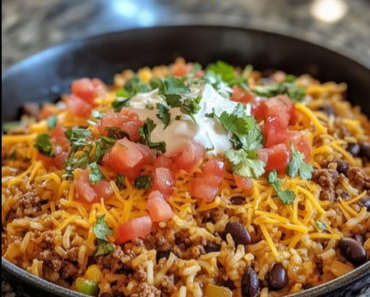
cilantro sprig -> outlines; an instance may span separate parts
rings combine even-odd
[[[91,184],[95,185],[96,184],[100,181],[104,179],[104,176],[100,170],[97,163],[95,162],[92,163],[88,165],[88,167],[91,170],[89,174],[89,179],[91,183]]]
[[[287,173],[290,177],[294,177],[298,175],[298,173],[304,179],[311,179],[313,170],[313,167],[309,164],[305,163],[304,158],[305,158],[303,154],[296,149],[292,143],[291,143],[290,147],[291,147],[292,154],[292,158],[289,164],[288,163]]]
[[[170,107],[180,107],[181,105],[181,95],[184,94],[188,93],[192,90],[186,85],[182,79],[171,77],[167,77],[169,78],[166,78],[161,82],[159,86],[159,90],[158,94],[163,98]]]
[[[282,184],[282,181],[278,178],[276,169],[275,171],[271,171],[268,175],[268,181],[272,186],[274,189],[276,193],[283,203],[288,205],[291,204],[292,204],[296,197],[295,196],[294,192],[290,190],[281,190],[280,188]]]
[[[55,157],[55,153],[54,153],[52,144],[50,139],[50,135],[48,133],[44,133],[39,135],[38,135],[35,141],[34,147],[38,148],[37,149],[41,154],[51,158]]]
[[[134,185],[137,189],[141,189],[145,191],[149,190],[151,188],[152,184],[152,176],[148,175],[144,175],[136,177],[134,184]]]
[[[303,101],[305,96],[305,89],[302,87],[297,86],[295,82],[294,81],[292,82],[274,83],[264,86],[256,86],[253,90],[253,92],[260,96],[268,98],[273,97],[284,94],[288,96],[292,101],[294,103],[298,103]]]
[[[162,151],[160,152],[165,153],[166,149],[166,144],[164,141],[160,142],[152,142],[151,139],[151,134],[154,129],[155,129],[156,125],[152,119],[148,118],[147,119],[146,121],[145,121],[143,126],[139,128],[139,133],[141,137],[141,143],[157,151]]]
[[[183,101],[180,107],[180,111],[185,114],[189,115],[192,120],[195,124],[197,124],[196,120],[194,116],[196,114],[200,111],[201,107],[200,108],[200,103],[202,99],[202,97],[200,96],[198,96],[194,98],[188,98]]]
[[[114,251],[114,245],[110,244],[107,236],[109,236],[113,235],[113,231],[108,227],[106,222],[105,219],[105,215],[101,216],[102,217],[97,218],[97,221],[93,228],[94,233],[98,241],[98,245],[97,250],[95,256],[105,255],[110,253]]]
[[[163,123],[165,125],[164,130],[171,122],[171,112],[170,114],[169,109],[165,104],[161,103],[158,103],[157,106],[158,111],[156,115],[158,119],[160,119]]]
[[[253,177],[257,178],[262,175],[265,171],[264,169],[265,163],[257,158],[257,154],[255,150],[247,152],[243,149],[238,150],[230,149],[226,151],[226,157],[233,165],[232,169],[233,173],[245,177]]]

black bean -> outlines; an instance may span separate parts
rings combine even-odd
[[[230,197],[230,202],[234,205],[243,205],[247,202],[246,201],[245,197],[241,196],[235,196],[231,198]]]
[[[255,297],[259,295],[260,291],[260,284],[259,279],[255,270],[250,267],[244,272],[242,279],[242,284],[241,288],[243,297]]]
[[[350,261],[353,264],[359,265],[364,263],[365,261],[366,263],[366,252],[362,245],[357,241],[351,238],[343,238],[339,243],[339,247],[346,259]]]
[[[288,282],[287,273],[282,264],[278,263],[273,266],[271,271],[269,274],[268,278],[268,282],[272,290],[280,290],[284,288],[287,284]]]
[[[216,252],[220,251],[221,247],[220,245],[213,242],[208,242],[205,248],[205,249],[207,253]]]
[[[114,297],[125,297],[124,293],[120,292],[118,292],[114,294]]]
[[[337,164],[337,168],[336,170],[340,173],[342,173],[346,175],[348,171],[349,167],[349,166],[348,162],[347,162],[343,160],[336,160],[335,163]]]
[[[319,110],[322,111],[328,115],[328,116],[335,115],[335,110],[333,109],[334,108],[328,105],[324,105],[320,107]]]
[[[361,156],[366,159],[369,160],[370,160],[370,143],[369,143],[366,142],[361,144]]]
[[[360,146],[356,143],[349,143],[347,147],[347,151],[351,153],[354,156],[359,156],[361,150]]]
[[[241,244],[242,245],[247,245],[251,243],[251,237],[249,233],[243,225],[239,223],[234,221],[235,222],[228,222],[225,228],[225,231],[230,234],[237,245]]]
[[[367,208],[368,211],[370,211],[370,196],[368,195],[364,196],[360,201],[360,202],[362,206]]]
[[[229,279],[225,281],[222,283],[223,288],[224,287],[225,287],[229,288],[232,292],[236,287],[233,281]]]
[[[365,240],[363,236],[359,234],[357,234],[353,236],[353,240],[354,239],[362,245],[364,244]]]
[[[114,297],[109,293],[104,293],[99,296],[101,297]]]
[[[168,259],[170,255],[170,250],[165,250],[161,251],[157,251],[156,257],[156,261],[159,262],[160,259],[164,258]]]

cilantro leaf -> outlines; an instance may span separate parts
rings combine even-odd
[[[79,168],[82,169],[86,169],[89,163],[89,158],[87,154],[85,153],[84,153],[77,158],[74,157],[74,154],[71,154],[67,160],[65,166],[66,174],[65,172],[64,177],[69,177],[73,178],[74,176],[73,171],[74,173],[74,170]]]
[[[78,148],[78,147],[90,145],[88,139],[92,138],[92,134],[91,130],[78,128],[70,128],[65,131],[65,134],[70,143],[74,148]]]
[[[107,226],[105,219],[105,215],[103,215],[98,218],[97,219],[96,223],[93,228],[94,233],[97,239],[99,239],[108,242],[108,240],[107,236],[113,235],[113,231]]]
[[[260,96],[262,96],[268,98],[283,94],[287,95],[292,101],[294,103],[302,102],[304,100],[305,94],[305,89],[296,85],[295,82],[286,82],[282,83],[274,83],[269,85],[263,86],[256,86],[253,91],[255,93]]]
[[[225,111],[219,116],[214,115],[219,121],[221,123],[225,130],[230,131],[233,135],[231,141],[236,148],[242,148],[248,151],[251,150],[262,147],[263,139],[263,135],[261,131],[254,118],[245,114],[245,106],[238,104],[234,111],[230,114]]]
[[[108,136],[109,138],[117,140],[122,139],[125,137],[129,139],[130,139],[129,135],[128,133],[124,131],[119,128],[115,127],[105,127],[105,130],[108,131]]]
[[[146,191],[150,189],[152,185],[152,177],[149,175],[141,175],[143,176],[138,176],[135,180],[134,185],[136,188],[141,189]]]
[[[55,157],[55,153],[53,152],[53,148],[50,139],[50,135],[46,133],[44,133],[39,135],[38,135],[35,141],[34,147],[36,147],[41,154],[46,156],[49,157]]]
[[[327,229],[327,225],[323,222],[319,221],[316,221],[315,223],[317,227],[321,230],[325,230]]]
[[[228,84],[223,81],[221,75],[216,73],[212,70],[208,70],[199,81],[199,83],[205,83],[209,84],[222,96],[228,98],[232,91]]]
[[[161,87],[163,83],[162,82],[159,78],[152,78],[150,81],[150,85],[153,90],[156,89],[160,88]]]
[[[154,106],[152,105],[147,104],[145,107],[150,110],[153,110],[154,108]]]
[[[119,189],[124,189],[125,187],[124,180],[125,182],[125,176],[118,174],[116,177],[116,184]]]
[[[95,185],[96,184],[103,179],[104,179],[104,177],[99,168],[96,162],[94,162],[88,165],[88,169],[89,167],[91,170],[91,172],[89,174],[89,179],[91,183],[91,184]]]
[[[99,162],[100,160],[104,155],[107,152],[111,149],[116,142],[116,139],[108,138],[110,137],[101,136],[101,137],[97,139],[96,144],[95,156],[96,162]]]
[[[139,128],[139,133],[141,137],[141,143],[148,146],[153,149],[157,151],[161,151],[163,154],[166,150],[166,143],[162,141],[163,142],[156,142],[156,143],[151,141],[151,132],[155,129],[156,125],[152,119],[148,118],[147,119],[146,121],[145,121],[143,126]]]
[[[180,79],[172,77],[169,77],[164,79],[162,84],[159,87],[159,95],[166,100],[167,104],[172,107],[180,107],[181,105],[181,94],[189,93],[191,91],[187,85],[186,85],[182,79]]]
[[[292,158],[288,166],[287,171],[287,172],[290,177],[294,177],[298,175],[298,172],[303,179],[311,179],[312,175],[313,167],[309,164],[305,163],[304,158],[305,158],[303,154],[296,149],[295,148],[293,144],[291,143]]]
[[[112,102],[112,106],[115,112],[119,112],[121,111],[123,107],[127,107],[129,106],[129,102],[131,99],[135,94],[134,92],[129,92],[124,89],[123,89],[116,91],[116,100]]]
[[[157,118],[161,120],[165,126],[164,129],[170,124],[171,120],[171,113],[169,112],[169,108],[165,105],[161,103],[158,103],[157,105],[158,113],[156,114]]]
[[[114,252],[115,249],[113,245],[109,243],[98,239],[98,244],[97,251],[95,255],[95,257],[103,255],[106,255],[111,253]]]
[[[289,190],[281,190],[280,187],[282,185],[282,181],[278,179],[277,175],[277,171],[273,170],[275,171],[271,171],[268,175],[268,181],[273,187],[276,193],[281,200],[284,204],[292,204],[296,197],[295,196],[294,192]]]
[[[201,108],[199,103],[202,99],[202,97],[200,96],[198,96],[194,98],[188,98],[184,100],[180,107],[180,111],[185,114],[189,115],[194,123],[197,124],[195,119],[194,114],[198,113]]]
[[[233,173],[245,177],[252,177],[257,178],[265,172],[264,168],[265,164],[263,161],[257,159],[257,153],[253,151],[248,152],[243,149],[238,150],[230,149],[225,152],[226,157],[233,165],[232,169]]]
[[[229,83],[235,80],[236,78],[235,72],[234,71],[234,67],[222,61],[217,61],[217,62],[208,66],[207,69],[212,71],[216,74],[220,75],[222,80],[227,83]]]
[[[215,148],[214,144],[212,147],[206,148],[206,152],[213,151]]]
[[[57,118],[55,114],[54,114],[50,116],[47,121],[47,125],[48,129],[52,129],[56,127],[57,122]]]
[[[138,93],[146,93],[151,91],[152,90],[151,86],[142,82],[138,76],[139,75],[135,75],[127,81],[124,86],[124,90],[131,94],[130,98]]]

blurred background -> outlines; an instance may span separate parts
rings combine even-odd
[[[186,24],[207,24],[251,27],[291,35],[330,47],[349,55],[370,67],[370,0],[221,0],[49,0],[45,1],[35,0],[2,0],[2,42],[3,46],[2,63],[2,71],[22,59],[50,46],[66,41],[74,40],[102,33],[138,27],[161,25]]]

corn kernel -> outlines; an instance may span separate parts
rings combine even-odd
[[[103,276],[102,272],[98,265],[92,265],[90,266],[89,266],[85,274],[85,278],[92,281],[96,283],[98,283],[102,280]]]

